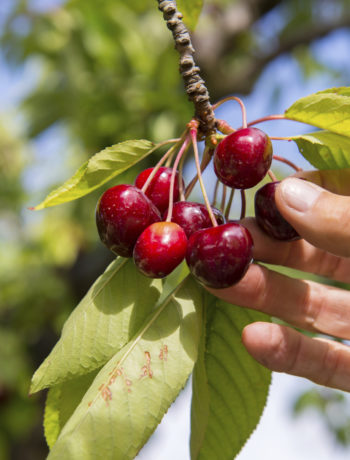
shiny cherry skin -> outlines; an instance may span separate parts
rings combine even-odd
[[[252,260],[253,241],[249,231],[244,227],[237,223],[227,223],[227,224],[200,230],[192,234],[188,242],[186,257],[187,263],[191,272],[198,281],[206,286],[213,288],[226,288],[236,283],[244,276]]]
[[[172,173],[172,169],[167,167],[160,167],[154,177],[151,181],[145,192],[145,193],[150,199],[157,207],[162,214],[168,207],[169,203],[169,196],[171,177]],[[141,189],[149,176],[152,172],[154,168],[148,168],[140,173],[137,177],[135,181],[136,186]],[[174,202],[178,201],[179,197],[179,184],[178,173],[177,171],[175,176],[174,195]],[[184,182],[183,185],[184,188]]]
[[[219,180],[226,185],[233,188],[242,189],[251,188],[261,181],[269,169],[272,161],[272,145],[269,137],[262,131],[256,128],[243,128],[232,133],[225,137],[218,145],[214,154],[214,170]]]
[[[255,197],[255,214],[256,220],[261,229],[270,236],[276,239],[284,241],[292,241],[300,238],[299,234],[296,231],[283,217],[278,210],[275,201],[275,192],[279,181],[267,183],[256,192]]]
[[[159,211],[146,195],[141,192],[137,187],[130,185],[117,185],[107,190],[101,197],[98,202],[96,210],[96,223],[101,241],[113,252],[117,255],[125,257],[131,257],[137,239],[146,227],[155,222],[161,221],[161,217]]]
[[[186,254],[187,242],[187,238],[185,232],[178,224],[171,222],[158,222],[151,225],[144,230],[136,242],[133,253],[134,261],[138,269],[146,276],[153,278],[162,278],[170,274],[183,260]]]
[[[171,221],[176,223],[184,229],[187,237],[188,238],[195,232],[201,229],[211,227],[212,223],[207,209],[204,204],[184,201],[178,201],[180,202],[174,203]],[[213,212],[218,224],[220,225],[225,223],[225,218],[221,211],[214,207],[212,207]],[[165,220],[167,215],[167,210],[163,215],[163,219]]]

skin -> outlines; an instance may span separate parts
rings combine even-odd
[[[319,275],[338,282],[350,283],[350,169],[339,171],[325,171],[303,172],[295,175],[307,180],[287,177],[278,187],[276,193],[276,201],[278,209],[285,219],[293,226],[303,239],[291,242],[283,242],[271,239],[261,231],[253,218],[245,219],[243,223],[251,232],[254,242],[254,257],[256,261],[280,265]],[[262,311],[304,330],[324,334],[332,337],[350,340],[350,291],[306,280],[291,278],[257,264],[252,264],[244,277],[238,284],[226,289],[208,289],[215,295],[230,303]],[[308,337],[287,326],[261,322],[246,325],[242,335],[243,344],[251,355],[264,366],[274,371],[287,373],[307,378],[319,384],[350,392],[350,348],[346,345],[330,339]],[[290,193],[294,199],[294,207],[291,206]]]

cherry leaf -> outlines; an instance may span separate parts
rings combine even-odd
[[[231,460],[237,455],[258,424],[266,403],[272,373],[259,364],[248,354],[241,341],[241,334],[244,327],[248,324],[255,321],[269,321],[268,317],[261,313],[226,303],[208,294],[207,300],[204,310],[205,323],[200,345],[198,358],[193,375],[193,390],[191,420],[191,459],[210,460],[214,459]]]
[[[204,0],[177,0],[177,5],[178,9],[183,15],[183,19],[186,25],[189,29],[194,30],[198,21],[203,6]]]
[[[350,88],[346,87],[333,88],[318,92],[302,98],[298,100],[290,107],[285,112],[285,117],[289,119],[306,123],[350,138]]]
[[[44,208],[61,204],[77,199],[91,192],[128,169],[146,157],[159,147],[148,140],[129,140],[109,147],[94,155],[78,169],[74,175],[61,186],[52,192],[39,204],[32,209],[36,210],[40,210]]]

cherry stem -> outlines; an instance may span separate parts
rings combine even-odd
[[[216,126],[218,130],[222,133],[226,135],[233,133],[236,130],[228,124],[225,120],[217,119],[216,120]]]
[[[245,217],[246,213],[246,201],[245,190],[243,189],[242,188],[240,192],[241,194],[241,210],[240,219],[243,219]]]
[[[277,177],[275,175],[272,171],[271,168],[269,171],[268,169],[268,174],[271,180],[274,182],[278,181]]]
[[[222,212],[224,212],[226,201],[227,188],[226,185],[223,185],[222,197],[221,201],[221,205],[220,207]]]
[[[180,201],[185,201],[185,197],[183,183],[183,171],[184,161],[185,155],[183,155],[179,166],[179,193]]]
[[[175,152],[176,152],[176,149],[174,148],[171,153],[167,159],[165,165],[163,166],[167,167],[171,167],[171,166]]]
[[[283,157],[277,156],[278,155],[273,155],[273,159],[284,163],[288,165],[294,169],[294,170],[298,172],[302,171],[302,168],[299,167],[289,160]]]
[[[210,162],[212,157],[212,149],[207,147],[206,147],[204,151],[203,157],[200,166],[201,174],[204,171]],[[198,180],[198,175],[196,174],[190,182],[186,189],[185,194],[185,198],[187,199],[190,194]]]
[[[293,139],[290,137],[283,137],[269,136],[271,140],[279,140],[286,141],[290,141]]]
[[[212,204],[212,206],[216,206],[217,195],[218,191],[219,184],[219,180],[217,178],[215,185],[213,197]]]
[[[200,164],[198,151],[197,138],[197,128],[191,128],[190,130],[190,134],[192,141],[195,160],[197,171],[198,178],[206,207],[212,223],[214,227],[218,226],[217,222],[212,210],[206,191],[202,178],[201,166]]]
[[[190,142],[190,140],[189,136],[187,136],[184,141],[175,159],[172,171],[171,179],[170,182],[169,201],[168,214],[167,212],[166,222],[171,222],[173,208],[174,198],[174,193],[175,179],[177,168],[182,156],[187,149],[188,146]]]
[[[171,142],[176,142],[176,144],[171,147],[161,158],[155,166],[143,186],[141,190],[144,194],[145,193],[149,185],[155,176],[157,172],[164,162],[169,158],[176,148],[181,141],[183,136],[182,137],[178,139],[167,141],[165,143],[159,144],[159,146],[164,145]]]
[[[183,155],[182,156],[179,165],[179,194],[181,202],[186,200],[185,193],[183,185],[183,171],[184,163],[188,149],[190,145],[190,143],[188,143],[188,144]]]
[[[246,109],[244,104],[242,100],[239,98],[234,96],[230,96],[221,100],[215,104],[213,106],[214,111],[215,109],[224,103],[228,101],[233,101],[231,100],[238,102],[241,108],[242,114],[242,124],[243,128],[246,128],[248,126],[247,123]]]
[[[282,114],[278,114],[276,115],[271,115],[260,118],[252,121],[247,124],[247,126],[251,126],[257,124],[267,121],[278,120],[283,120],[281,119],[287,120],[287,118]]]
[[[229,197],[228,203],[226,207],[225,214],[226,221],[229,217],[229,216],[233,200],[235,189],[233,188],[231,188],[231,191]]]

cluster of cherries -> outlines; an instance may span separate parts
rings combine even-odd
[[[113,253],[125,257],[133,257],[137,267],[144,275],[154,278],[162,278],[168,275],[185,259],[191,272],[200,283],[213,288],[226,288],[238,282],[244,275],[252,261],[253,240],[249,231],[237,221],[228,221],[220,210],[210,205],[187,201],[181,198],[179,190],[184,188],[184,183],[174,164],[174,168],[160,167],[146,169],[138,175],[134,185],[118,185],[108,189],[101,197],[96,208],[96,219],[98,231],[102,241]],[[245,127],[229,134],[218,143],[213,156],[215,172],[220,182],[229,187],[242,190],[253,187],[260,182],[269,170],[272,160],[272,147],[270,139],[263,131],[253,127]],[[275,202],[275,192],[278,181],[273,181],[260,188],[255,195],[255,211],[256,219],[261,228],[271,236],[281,240],[293,240],[299,237],[297,233],[278,211]]]

